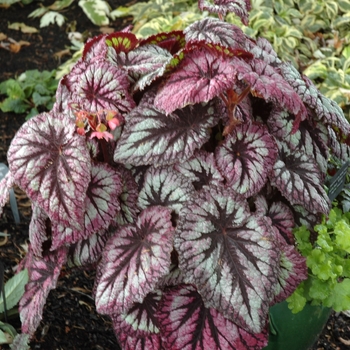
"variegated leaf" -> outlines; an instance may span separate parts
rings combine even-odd
[[[150,167],[145,174],[144,183],[139,195],[138,204],[141,209],[145,209],[151,206],[163,206],[175,211],[178,214],[184,203],[188,200],[195,189],[186,177],[168,167],[162,167],[158,168]]]
[[[274,108],[267,122],[271,134],[280,140],[286,142],[295,148],[302,149],[307,154],[315,158],[323,176],[326,174],[329,155],[328,145],[328,132],[326,127],[320,123],[315,121],[311,126],[307,119],[300,123],[298,130],[294,131],[293,129],[294,117],[289,114],[289,113],[278,108]]]
[[[180,30],[174,30],[176,31],[158,33],[150,36],[147,38],[140,41],[140,46],[148,44],[153,44],[157,46],[167,50],[173,55],[183,49],[186,43],[184,33]]]
[[[191,181],[194,186],[196,190],[200,190],[204,186],[216,185],[223,184],[224,179],[219,170],[218,169],[213,153],[209,153],[204,151],[195,152],[194,156],[187,161],[182,163],[175,164],[174,169],[176,170],[185,176]]]
[[[12,142],[8,152],[9,166],[15,180],[26,192],[29,198],[46,211],[51,220],[69,227],[81,228],[84,222],[84,211],[85,195],[90,179],[90,171],[91,165],[85,139],[75,133],[75,125],[71,119],[60,113],[49,112],[40,114],[26,122],[17,133]]]
[[[254,349],[258,350],[267,345],[268,335],[266,326],[263,331],[255,334],[247,332],[238,326],[233,322],[227,319],[216,310],[212,308],[205,307],[203,300],[193,285],[186,285],[182,284],[173,288],[167,289],[163,295],[158,313],[159,322],[161,327],[165,348],[175,350],[200,350],[207,349],[216,350],[229,349],[233,350],[238,349]]]
[[[135,303],[128,312],[118,315],[112,315],[113,327],[119,341],[124,350],[150,350],[163,349],[163,343],[161,337],[159,323],[156,314],[162,293],[158,290],[156,290],[145,297],[142,303]]]
[[[290,245],[285,243],[286,242],[281,242],[281,256],[279,264],[280,266],[280,271],[278,279],[278,283],[276,287],[275,292],[276,296],[273,303],[278,303],[283,301],[290,296],[301,282],[307,279],[308,275],[308,271],[306,263],[306,258],[301,255],[296,249],[294,245]]]
[[[207,308],[215,308],[224,316],[249,332],[258,333],[264,329],[270,303],[274,297],[273,292],[277,284],[279,253],[274,238],[271,233],[273,229],[266,218],[250,213],[247,202],[237,194],[225,188],[216,188],[212,186],[210,189],[204,188],[194,196],[181,210],[179,222],[177,226],[174,245],[179,254],[179,267],[183,271],[186,282],[196,286]]]
[[[107,51],[106,39],[107,35],[105,34],[101,34],[99,35],[89,39],[88,40],[85,45],[84,48],[82,55],[82,60],[86,62],[90,62],[96,60],[100,60],[105,58]]]
[[[196,149],[200,148],[210,137],[209,128],[215,125],[219,121],[219,116],[216,112],[216,102],[212,101],[206,104],[198,104],[194,106],[188,106],[180,110],[177,110],[168,116],[158,110],[152,105],[154,93],[150,93],[145,95],[139,106],[132,111],[126,118],[126,124],[122,135],[116,146],[114,157],[115,162],[132,164],[137,166],[150,164],[159,165],[172,164],[179,161],[184,161],[190,158]],[[145,100],[149,95],[149,101]]]
[[[50,240],[51,232],[51,224],[50,220],[45,212],[37,205],[32,205],[32,215],[29,227],[29,237],[31,248],[33,252],[36,257],[43,257],[43,252],[47,253],[51,245],[51,238]],[[44,248],[44,242],[46,246]]]
[[[110,34],[105,37],[105,42],[107,46],[112,47],[115,51],[117,53],[124,52],[126,53],[132,50],[136,47],[138,43],[138,39],[137,38],[133,33],[125,32],[115,32]]]
[[[266,215],[271,219],[273,226],[277,228],[277,229],[287,244],[293,245],[295,242],[294,236],[292,231],[295,226],[294,217],[293,213],[289,207],[285,204],[281,202],[273,202],[270,207]]]
[[[95,163],[91,169],[91,181],[86,193],[85,205],[84,226],[82,230],[73,229],[60,224],[54,223],[52,230],[52,245],[51,250],[54,250],[63,245],[76,243],[82,239],[86,239],[94,233],[103,229],[107,229],[110,224],[120,209],[119,199],[118,198],[121,193],[122,181],[119,173],[114,169],[106,164],[100,163]]]
[[[87,238],[81,240],[74,244],[70,245],[68,253],[68,259],[67,263],[69,267],[82,267],[97,264],[101,257],[103,249],[106,243],[110,236],[109,230],[102,230],[98,232],[91,235]]]
[[[303,206],[299,205],[294,205],[293,208],[295,224],[300,226],[302,225],[306,226],[311,232],[313,230],[315,225],[321,222],[322,217],[321,213],[314,214],[309,211],[306,210]]]
[[[15,180],[11,172],[9,170],[6,175],[1,179],[0,184],[0,215],[2,214],[3,208],[9,200],[10,198],[10,192],[12,188],[15,184]]]
[[[202,11],[206,10],[213,13],[218,13],[224,16],[228,13],[232,12],[236,14],[241,20],[243,24],[248,25],[248,13],[251,8],[250,0],[213,0],[213,2],[206,0],[198,0],[198,5],[200,10]]]
[[[25,292],[19,303],[19,308],[22,327],[22,332],[30,335],[30,337],[34,334],[41,321],[44,306],[48,295],[50,291],[55,288],[61,269],[66,260],[67,253],[64,247],[58,251],[51,253],[40,259],[36,258],[29,252],[27,258],[25,267],[28,269],[29,281],[25,287]]]
[[[300,75],[296,68],[289,63],[283,63],[280,67],[283,77],[293,88],[302,99],[306,106],[313,110],[316,116],[316,118],[322,120],[324,123],[338,127],[347,136],[350,132],[350,124],[346,119],[342,110],[335,102],[322,95],[317,89],[311,81],[311,80],[304,75]]]
[[[264,98],[267,101],[272,102],[276,105],[280,106],[294,114],[298,122],[306,118],[307,112],[305,107],[301,98],[294,90],[290,84],[280,75],[276,69],[267,63],[259,59],[254,59],[250,61],[250,71],[243,66],[243,70],[239,68],[240,72],[237,77],[250,85],[251,93],[255,96]]]
[[[211,43],[218,44],[234,49],[238,48],[245,49],[245,43],[247,39],[245,35],[239,27],[212,17],[208,17],[194,23],[189,26],[184,30],[186,42],[188,43],[204,41],[207,43]]]
[[[139,193],[137,184],[134,179],[130,171],[126,169],[122,166],[118,167],[118,171],[121,175],[122,183],[122,191],[119,197],[120,205],[121,208],[119,213],[116,215],[115,220],[118,225],[130,224],[135,222],[138,214],[140,211],[137,205],[138,195]]]
[[[257,38],[256,42],[252,40],[246,41],[245,42],[247,46],[248,46],[250,50],[249,51],[253,54],[255,58],[265,61],[267,63],[272,66],[276,66],[278,67],[281,62],[281,61],[278,57],[271,44],[268,40],[262,37],[258,37],[260,38]]]
[[[207,102],[220,95],[220,93],[232,88],[236,79],[236,69],[229,58],[218,55],[213,52],[203,48],[189,52],[179,66],[179,67],[170,77],[158,93],[155,99],[155,106],[169,114],[179,108],[182,108],[190,104]]]
[[[133,50],[128,53],[124,67],[131,74],[139,77],[135,84],[133,86],[133,90],[143,90],[147,86],[151,84],[155,79],[163,75],[165,71],[167,65],[173,57],[167,50],[162,48],[155,45],[148,44],[148,45],[141,46]]]
[[[277,187],[286,198],[293,204],[297,204],[301,205],[307,210],[315,214],[319,212],[322,213],[327,214],[330,208],[330,203],[327,195],[322,186],[322,178],[318,166],[313,157],[311,157],[297,149],[291,151],[285,142],[279,142],[279,157],[274,166],[270,174],[270,180],[272,185]]]
[[[170,210],[164,207],[152,207],[143,211],[139,216],[136,225],[126,225],[120,228],[110,240],[108,241],[103,253],[103,257],[100,268],[101,273],[96,290],[96,307],[98,312],[104,314],[126,313],[135,302],[142,302],[145,297],[149,292],[153,291],[158,282],[169,272],[170,260],[170,256],[173,245],[173,235],[174,229],[171,222],[171,214]]]
[[[233,188],[236,192],[248,197],[258,193],[266,183],[268,174],[274,166],[278,151],[277,146],[273,138],[269,133],[267,127],[259,123],[239,124],[227,137],[222,144],[216,148],[215,157],[219,169],[224,176],[227,182],[227,186]]]
[[[106,61],[101,62],[95,61],[90,63],[82,62],[74,67],[70,73],[66,77],[65,82],[68,89],[71,93],[70,102],[78,105],[80,109],[90,112],[97,112],[100,110],[116,110],[123,114],[127,113],[135,107],[135,103],[130,95],[128,91],[129,87],[129,82],[126,73],[121,69],[113,65]]]

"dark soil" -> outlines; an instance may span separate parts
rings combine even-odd
[[[96,314],[94,302],[90,296],[96,271],[65,270],[61,274],[56,290],[51,291],[44,310],[43,318],[31,344],[31,349],[59,350],[120,350],[114,335],[110,318]],[[40,19],[29,19],[28,15],[40,5],[37,1],[29,5],[24,6],[19,3],[13,5],[7,9],[0,8],[0,32],[17,41],[23,40],[29,42],[30,46],[23,46],[17,54],[0,48],[0,82],[17,76],[28,69],[49,70],[56,68],[71,55],[60,56],[56,54],[71,46],[66,33],[69,25],[76,21],[76,31],[86,33],[88,37],[100,34],[100,28],[93,25],[80,8],[76,2],[62,13],[67,19],[63,26],[52,25],[40,29],[40,34],[24,34],[18,31],[8,29],[8,23],[21,22],[39,29]],[[0,239],[0,260],[5,266],[5,276],[8,280],[14,273],[14,268],[25,255],[28,242],[28,227],[31,213],[30,202],[20,190],[16,188],[16,196],[19,204],[21,223],[16,226],[9,206],[6,207],[0,221],[0,231],[10,234],[9,238],[5,240]],[[343,314],[337,314],[333,312],[317,343],[311,350],[341,350],[350,349],[350,319]],[[4,113],[0,112],[0,162],[6,163],[6,153],[12,138],[25,119],[25,115],[18,115],[11,113]],[[113,21],[109,26],[117,30],[121,29],[130,23],[130,19]],[[20,322],[17,314],[8,321],[20,332]],[[113,9],[127,2],[124,0],[108,0]],[[47,6],[52,4],[54,0],[41,2]],[[5,345],[0,345],[0,350],[9,348]]]

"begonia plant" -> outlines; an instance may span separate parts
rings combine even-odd
[[[337,104],[323,96],[308,78],[302,75],[289,63],[282,62],[266,39],[252,40],[237,27],[223,21],[227,12],[234,12],[247,24],[250,5],[248,0],[214,1],[199,0],[200,9],[218,13],[220,19],[209,17],[192,24],[186,30],[159,34],[140,40],[128,30],[95,37],[87,42],[81,59],[59,84],[53,109],[26,122],[15,136],[8,151],[9,173],[1,183],[0,203],[4,205],[11,187],[18,184],[32,201],[32,218],[29,229],[30,249],[21,266],[28,269],[29,281],[19,306],[23,333],[14,340],[13,349],[23,349],[39,325],[47,296],[56,285],[62,267],[96,267],[94,294],[97,312],[111,316],[117,339],[123,349],[261,349],[268,343],[268,314],[270,306],[287,298],[307,276],[305,258],[298,252],[292,231],[295,226],[303,224],[312,227],[330,210],[331,204],[324,186],[329,156],[344,158],[350,126]]]

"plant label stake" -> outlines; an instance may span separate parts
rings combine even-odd
[[[329,185],[329,189],[328,196],[331,201],[333,201],[338,195],[342,190],[344,186],[347,173],[350,163],[350,161],[346,161],[343,165],[329,181],[328,183]]]

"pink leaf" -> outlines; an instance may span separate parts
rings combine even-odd
[[[104,251],[102,261],[100,266],[101,276],[99,279],[96,291],[96,307],[99,313],[110,314],[127,312],[135,301],[141,303],[146,295],[153,290],[159,281],[169,272],[170,260],[170,255],[173,245],[173,237],[174,229],[171,222],[170,210],[163,207],[151,207],[141,212],[136,225],[127,225],[120,228],[116,233],[108,242]]]
[[[85,193],[90,180],[90,174],[91,162],[85,139],[75,133],[75,126],[73,121],[63,114],[54,112],[40,114],[22,125],[12,142],[8,154],[9,166],[15,180],[23,190],[25,190],[30,199],[45,210],[51,220],[69,227],[81,228],[84,220],[84,211]]]

